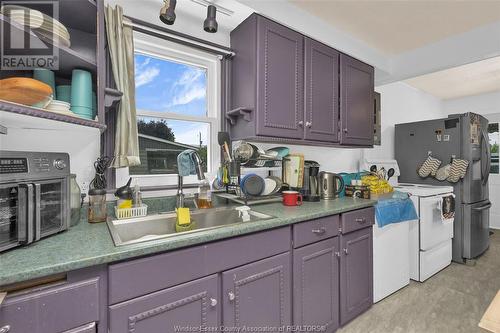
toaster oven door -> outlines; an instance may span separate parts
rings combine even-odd
[[[34,190],[32,184],[4,183],[0,185],[0,252],[19,245],[33,241],[33,228],[34,204],[33,200]]]
[[[61,231],[67,229],[70,211],[69,207],[68,192],[69,194],[68,182],[66,178],[61,179],[47,180],[35,182],[33,183],[35,195],[35,240],[39,240],[41,238]]]

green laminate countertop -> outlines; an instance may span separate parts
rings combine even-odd
[[[376,201],[363,199],[341,198],[336,200],[316,202],[304,202],[302,206],[292,207],[286,207],[279,203],[267,204],[252,206],[253,210],[274,216],[272,219],[231,225],[215,229],[186,234],[175,237],[122,246],[115,247],[107,227],[106,223],[92,224],[82,221],[77,225],[66,231],[49,237],[28,246],[15,249],[0,254],[0,286],[73,270],[171,250],[278,227],[325,216],[333,215],[374,205]]]

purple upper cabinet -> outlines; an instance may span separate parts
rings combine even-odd
[[[341,236],[340,300],[340,322],[342,326],[363,312],[370,308],[373,302],[373,275],[372,228],[368,227]]]
[[[237,55],[233,58],[232,73],[232,103],[233,109],[241,108],[245,110],[231,113],[230,120],[230,135],[235,139],[258,137],[271,137],[297,139],[303,139],[304,93],[304,38],[301,34],[261,16],[253,14],[231,33],[231,45]]]
[[[306,246],[294,250],[293,254],[294,286],[293,291],[294,325],[302,326],[309,325],[322,325],[326,326],[325,332],[333,332],[339,327],[339,237],[334,237],[329,239]]]
[[[176,327],[214,327],[219,326],[220,311],[218,281],[218,275],[213,275],[193,281],[110,306],[109,311],[109,333],[149,333],[172,332],[177,331]]]
[[[340,142],[343,145],[354,145],[369,146],[373,145],[374,134],[373,130],[374,122],[373,118],[374,108],[374,71],[373,67],[346,55],[342,54],[340,57],[340,106],[341,131]]]
[[[267,326],[271,327],[288,326],[291,322],[291,296],[290,283],[291,277],[289,252],[233,269],[222,273],[222,286],[223,326],[228,327],[238,327],[247,326],[260,327]]]
[[[305,120],[305,139],[327,142],[338,142],[339,96],[339,52],[323,44],[306,37],[305,44]]]

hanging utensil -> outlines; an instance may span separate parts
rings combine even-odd
[[[230,162],[233,160],[232,159],[229,146],[231,142],[230,137],[228,132],[218,132],[218,142],[219,144],[223,149],[227,156],[228,161]]]
[[[377,171],[377,166],[376,165],[372,165],[371,167],[370,165],[370,172],[376,173]]]
[[[394,168],[390,168],[387,172],[387,181],[389,181],[389,180],[393,175],[394,177],[395,172]]]

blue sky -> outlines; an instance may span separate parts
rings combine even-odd
[[[159,112],[171,112],[194,116],[205,116],[207,112],[206,91],[206,70],[201,68],[155,58],[140,54],[135,54],[135,63],[136,108],[145,110]],[[198,132],[202,132],[203,143],[207,144],[208,124],[177,121],[168,121],[169,126],[174,130],[176,141],[188,144],[199,144]]]

